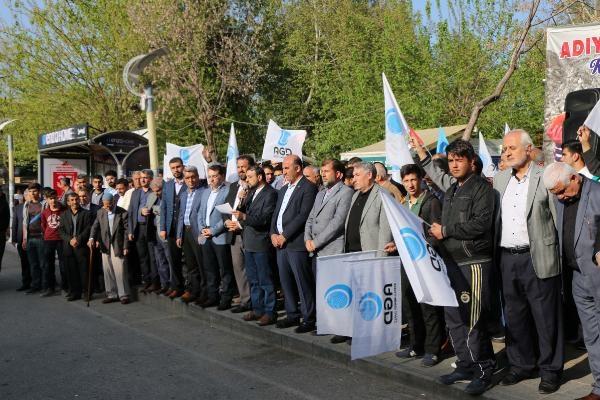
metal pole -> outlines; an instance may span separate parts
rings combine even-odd
[[[149,156],[150,160],[150,169],[152,169],[154,173],[154,176],[158,176],[158,152],[157,147],[156,128],[155,124],[152,89],[152,85],[147,85],[144,90],[145,94],[146,102],[146,112],[148,135]]]
[[[14,200],[15,188],[14,165],[14,149],[12,135],[7,135],[8,151],[8,169],[9,197],[8,201],[10,210],[10,225],[11,241],[13,240],[12,235],[12,224],[14,212]]]

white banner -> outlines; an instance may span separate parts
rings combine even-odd
[[[168,165],[169,160],[175,157],[179,157],[182,159],[185,166],[191,165],[197,167],[200,179],[206,179],[208,164],[203,155],[204,146],[201,144],[185,147],[178,146],[167,142],[166,145],[166,153],[164,157],[163,176],[164,180],[173,178]]]
[[[352,262],[352,289],[355,296],[351,354],[352,360],[376,355],[385,352],[397,350],[400,346],[401,338],[401,284],[400,261],[399,257],[383,257]]]
[[[226,181],[230,183],[237,182],[239,178],[237,170],[237,159],[239,156],[239,152],[237,144],[235,130],[232,122],[231,126],[227,152]]]
[[[444,261],[426,240],[423,230],[423,221],[406,208],[396,201],[386,192],[382,190],[381,194],[384,207],[402,263],[416,298],[418,302],[439,306],[458,306],[456,295],[450,284]]]
[[[279,162],[283,161],[284,157],[291,154],[296,155],[302,158],[302,149],[307,133],[305,130],[288,130],[280,128],[274,121],[270,120],[269,123],[266,137],[262,155],[262,160],[269,160]]]
[[[352,336],[353,294],[351,286],[351,264],[344,262],[376,258],[377,251],[360,252],[318,257],[316,269],[316,296],[317,330],[318,334],[333,334],[343,336]]]
[[[414,162],[408,146],[408,142],[410,129],[397,103],[393,93],[385,75],[382,73],[384,97],[385,109],[385,129],[386,135],[385,139],[386,159],[386,164],[391,166],[392,170],[395,175],[395,180],[399,181],[399,169],[406,164],[413,164]]]
[[[479,156],[482,161],[483,167],[482,171],[485,176],[489,178],[493,178],[496,173],[496,168],[494,164],[491,156],[481,132],[479,132]]]

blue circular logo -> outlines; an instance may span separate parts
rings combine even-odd
[[[328,305],[333,309],[341,309],[349,307],[352,301],[352,291],[350,287],[346,285],[342,284],[337,284],[330,287],[325,293],[324,297]]]
[[[419,260],[424,257],[427,253],[427,249],[423,240],[417,232],[411,228],[405,227],[400,230],[401,235],[410,255],[411,259],[415,261]]]
[[[232,146],[228,146],[227,155],[227,159],[230,160],[238,157],[238,155],[236,149]]]
[[[184,165],[187,165],[189,161],[191,155],[189,150],[184,148],[180,150],[180,157],[182,160]]]
[[[386,125],[389,131],[394,134],[403,134],[404,132],[400,119],[400,116],[394,108],[391,108],[386,111],[385,120],[386,118]]]
[[[373,292],[366,292],[361,298],[359,302],[359,312],[364,321],[371,321],[377,318],[382,312],[383,304],[381,297]]]

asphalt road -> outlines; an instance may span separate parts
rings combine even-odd
[[[88,309],[82,301],[68,303],[62,295],[47,298],[15,292],[20,283],[17,254],[12,246],[7,246],[0,275],[0,400],[25,399],[241,399],[397,399],[433,398],[388,379],[353,372],[225,332],[196,320],[167,313],[139,303],[124,305],[119,303],[103,304],[96,298]]]

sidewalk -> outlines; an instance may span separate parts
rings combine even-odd
[[[228,311],[219,312],[215,308],[203,309],[194,305],[186,305],[178,299],[173,301],[163,296],[138,294],[139,302],[176,314],[199,319],[225,331],[230,331],[239,335],[244,335],[263,342],[280,347],[286,350],[344,366],[351,370],[374,374],[401,381],[405,384],[433,395],[451,399],[474,398],[465,394],[462,390],[466,385],[460,384],[445,386],[439,384],[435,381],[438,376],[451,372],[454,357],[447,358],[435,367],[429,368],[421,368],[419,360],[401,360],[392,353],[388,353],[362,360],[350,361],[350,346],[343,344],[331,344],[329,340],[331,336],[314,336],[310,334],[295,334],[292,328],[278,330],[275,326],[259,327],[253,322],[244,322],[241,314],[234,314]],[[511,387],[495,386],[479,398],[485,399],[510,400],[533,399],[574,399],[588,394],[591,390],[592,379],[589,369],[586,353],[576,350],[567,344],[567,361],[565,368],[563,383],[559,391],[551,395],[542,395],[538,393],[539,378],[525,381]],[[504,345],[494,345],[500,367],[495,376],[496,383],[502,378],[503,372],[502,368],[506,366],[506,358],[503,351]]]

